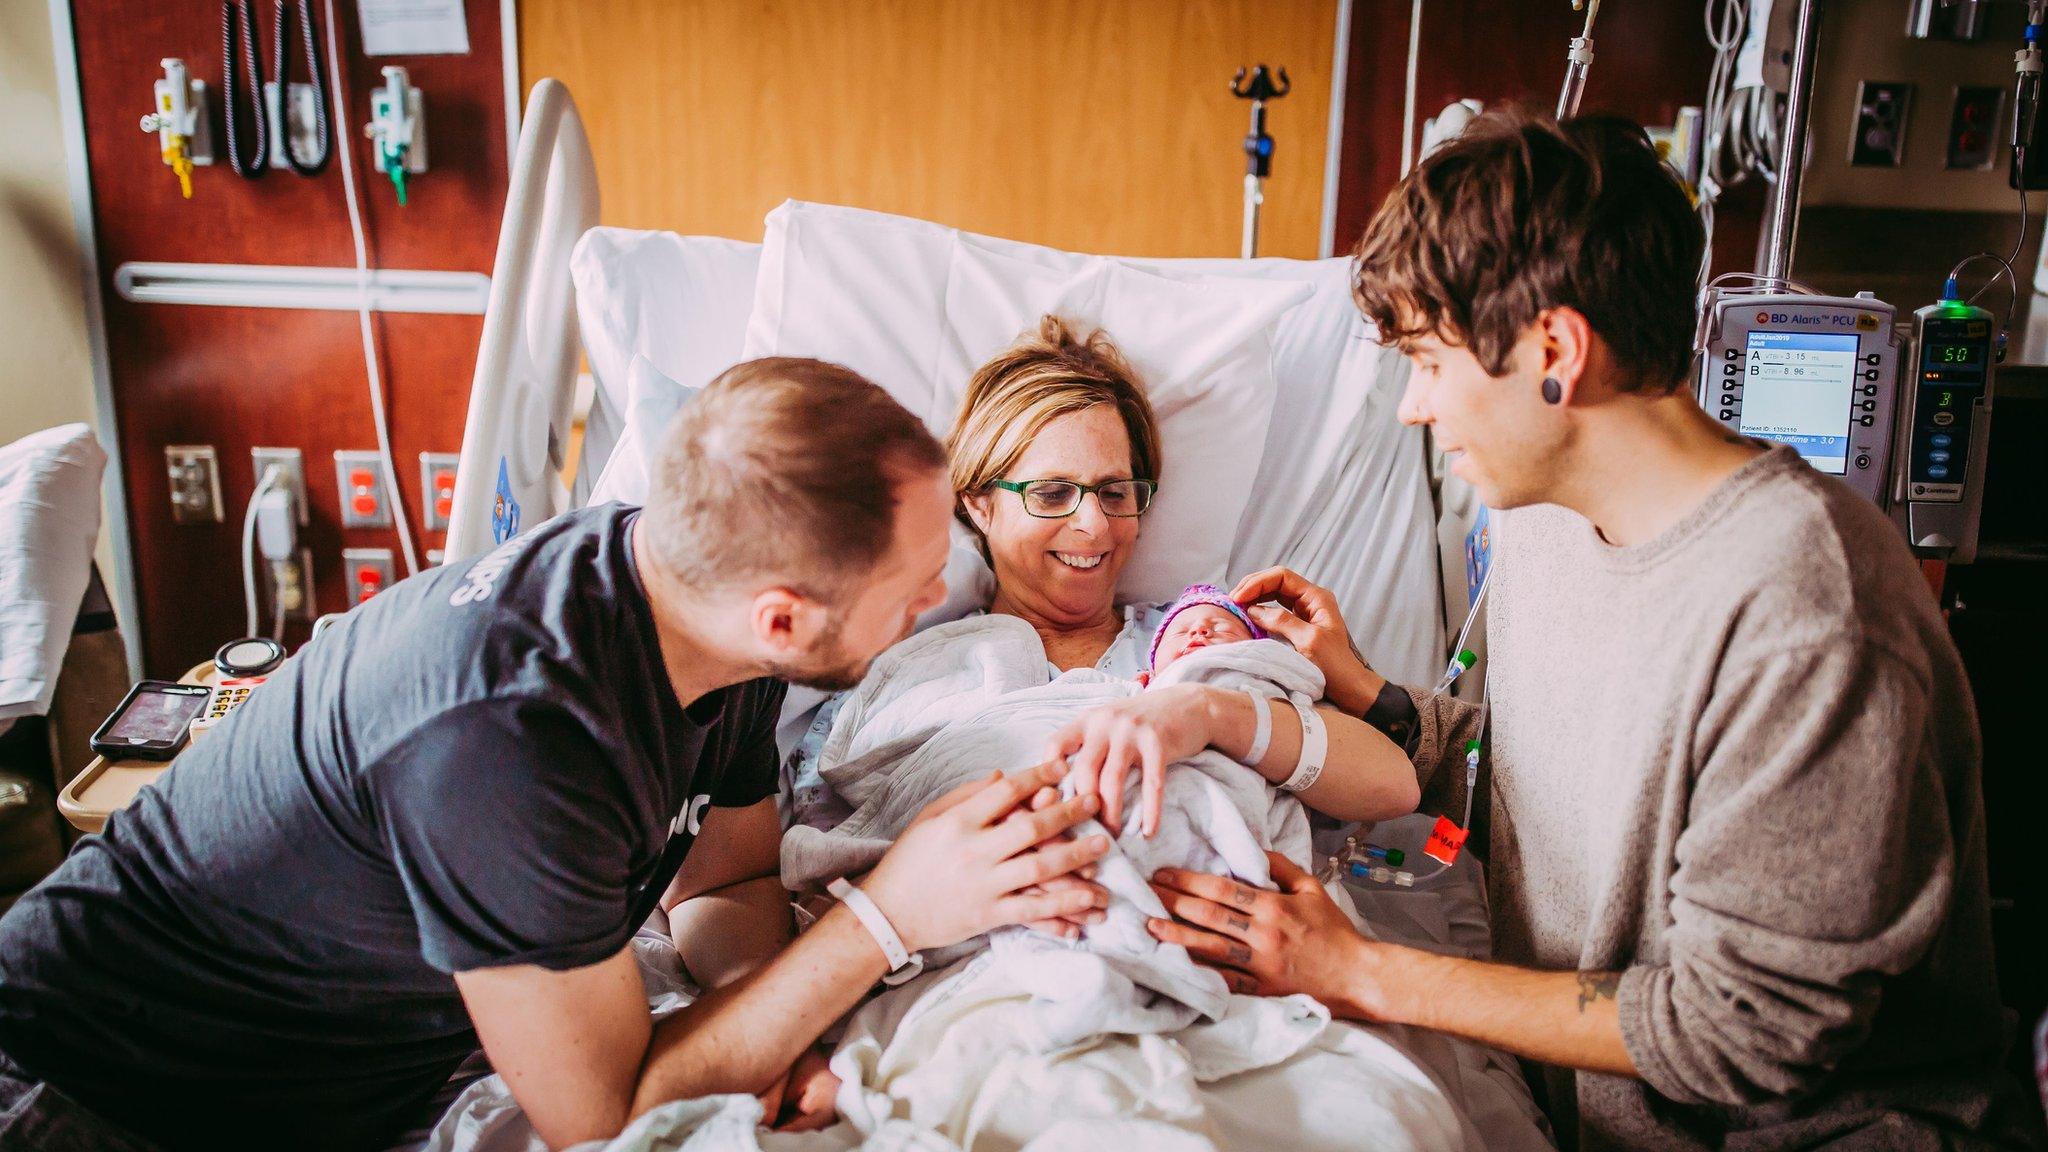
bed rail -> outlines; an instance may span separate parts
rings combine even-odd
[[[565,85],[548,77],[534,85],[528,98],[495,257],[481,344],[470,394],[444,562],[477,556],[523,528],[542,522],[567,508],[568,495],[560,477],[569,440],[580,346],[569,258],[578,239],[599,221],[599,189],[592,155],[576,105]]]

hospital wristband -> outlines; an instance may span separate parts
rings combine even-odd
[[[1286,781],[1278,785],[1282,790],[1298,794],[1316,783],[1323,771],[1328,749],[1328,736],[1324,721],[1313,707],[1294,700],[1290,700],[1298,715],[1302,729],[1301,747],[1296,768]]]
[[[1269,749],[1272,730],[1271,714],[1265,697],[1250,689],[1243,689],[1244,693],[1251,701],[1255,717],[1255,732],[1253,740],[1243,762],[1246,766],[1256,768],[1265,758]]]
[[[917,973],[922,967],[922,957],[910,952],[884,914],[866,893],[842,877],[828,882],[827,891],[851,911],[877,943],[890,967],[888,982],[897,983]]]

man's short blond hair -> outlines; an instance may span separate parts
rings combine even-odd
[[[778,357],[747,361],[727,370],[687,404],[667,432],[652,473],[646,540],[661,568],[688,589],[711,592],[769,580],[823,603],[840,603],[866,578],[892,546],[897,483],[945,467],[944,451],[922,422],[876,385],[845,367],[813,359]]]
[[[984,364],[970,380],[962,407],[945,443],[956,500],[986,491],[996,479],[1024,480],[1041,478],[1006,475],[1035,436],[1058,417],[1106,403],[1116,409],[1129,435],[1133,478],[1158,482],[1163,464],[1155,415],[1138,376],[1104,331],[1094,330],[1082,339],[1061,317],[1046,315],[1036,331]],[[961,503],[955,509],[961,522],[980,535]]]

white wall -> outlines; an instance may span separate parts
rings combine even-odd
[[[0,444],[58,423],[93,420],[94,405],[79,261],[67,188],[64,150],[47,0],[0,0],[0,157],[0,291],[0,436]]]
[[[69,422],[95,423],[95,403],[82,271],[70,195],[49,0],[0,0],[0,169],[0,445],[42,429]],[[129,607],[122,583],[126,567],[115,563],[105,516],[96,559],[126,627]],[[111,458],[118,446],[106,443]]]

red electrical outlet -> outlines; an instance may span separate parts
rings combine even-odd
[[[455,453],[420,453],[421,504],[425,529],[432,531],[446,531],[452,516],[456,479],[456,470],[459,458]]]
[[[397,578],[392,550],[384,548],[351,548],[343,550],[343,570],[347,580],[351,607],[362,603],[391,585]]]

